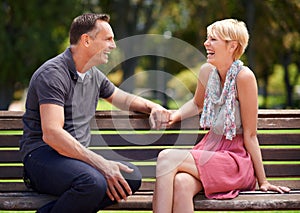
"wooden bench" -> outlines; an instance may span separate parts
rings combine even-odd
[[[152,210],[152,195],[154,186],[156,157],[163,148],[190,148],[202,138],[206,131],[199,129],[199,117],[192,118],[177,124],[168,130],[156,131],[149,130],[148,116],[143,114],[119,111],[98,111],[92,123],[92,142],[89,148],[107,158],[131,161],[139,167],[143,175],[143,182],[139,191],[125,202],[121,202],[108,208],[112,210]],[[261,146],[265,169],[270,182],[291,187],[292,191],[287,194],[280,194],[272,192],[242,192],[237,198],[228,200],[207,200],[203,194],[198,194],[194,200],[196,210],[249,210],[300,209],[300,110],[260,110],[258,122],[258,136]],[[33,210],[56,198],[51,196],[37,193],[26,188],[22,180],[22,164],[20,160],[18,143],[22,133],[22,112],[14,112],[0,111],[0,210]]]

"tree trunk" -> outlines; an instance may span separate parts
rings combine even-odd
[[[253,1],[245,0],[244,3],[244,4],[246,7],[246,22],[248,30],[250,35],[254,35],[253,34],[255,23],[255,6]],[[255,52],[253,44],[253,42],[249,42],[249,45],[246,52],[247,57],[248,61],[248,66],[249,66],[251,70],[255,70],[255,60],[254,55],[255,57]]]
[[[292,96],[293,86],[291,84],[290,80],[288,67],[290,63],[291,59],[291,53],[289,52],[283,56],[282,62],[284,70],[284,79],[286,91],[286,107],[288,108],[292,107],[293,103]]]
[[[0,88],[0,110],[8,110],[8,108],[12,100],[14,89],[13,89],[14,87],[8,83],[4,84],[6,83],[1,83]]]
[[[122,89],[130,93],[132,93],[135,87],[135,84],[134,71],[136,67],[138,62],[138,58],[132,58],[127,60],[122,63],[122,68],[124,73],[123,78],[123,82],[120,87]]]
[[[261,106],[261,108],[267,108],[268,105],[267,100],[268,94],[267,87],[268,87],[269,67],[264,67],[263,70],[264,70],[263,73],[263,78],[264,84],[262,88],[262,90],[263,102]]]

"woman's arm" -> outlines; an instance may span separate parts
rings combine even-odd
[[[245,67],[240,72],[237,77],[237,85],[238,97],[240,104],[241,115],[243,130],[244,140],[244,144],[247,150],[251,157],[258,182],[260,189],[264,191],[271,190],[277,191],[281,193],[289,191],[289,189],[285,187],[279,187],[269,184],[266,177],[262,161],[262,156],[257,137],[257,128],[258,106],[258,93],[256,79],[252,71],[249,68]]]

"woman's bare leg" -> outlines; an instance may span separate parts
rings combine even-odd
[[[181,172],[176,174],[174,182],[174,190],[173,195],[174,193],[173,200],[173,213],[183,213],[181,212],[189,213],[193,213],[194,211],[193,197],[200,191],[203,189],[201,182],[193,176],[189,174],[184,172]]]
[[[186,172],[194,176],[199,179],[199,175],[193,158],[190,152],[186,150],[163,150],[159,155],[157,160],[156,179],[155,190],[153,198],[153,213],[171,213],[173,209],[174,189],[174,181],[175,175],[179,172]]]

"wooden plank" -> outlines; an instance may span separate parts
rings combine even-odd
[[[259,135],[258,133],[258,138],[260,145],[300,145],[300,134],[293,133],[291,134],[276,134],[278,133],[266,134],[260,133]]]
[[[267,164],[268,165],[264,165],[267,177],[300,177],[300,165],[298,164],[277,164],[273,165]],[[15,179],[22,178],[23,172],[23,167],[21,166],[1,166],[0,169],[0,179]],[[154,178],[155,176],[155,165],[138,165],[137,167],[139,168],[143,176],[143,178]]]
[[[134,162],[135,161],[152,161],[156,162],[156,159],[160,151],[166,148],[161,147],[161,148],[154,147],[153,149],[151,146],[141,146],[137,145],[133,149],[118,147],[119,148],[106,146],[99,149],[96,147],[91,147],[90,149],[100,155],[107,159],[116,160],[130,161]],[[278,149],[272,148],[263,148],[261,149],[264,162],[265,161],[300,161],[300,148],[282,148]],[[21,159],[20,154],[18,150],[0,150],[0,163],[21,163]],[[177,146],[175,147],[178,149],[181,147]],[[185,147],[183,149],[191,149]]]
[[[179,146],[183,145],[186,146],[195,144],[203,138],[204,134],[186,133],[170,133],[166,132],[160,132],[156,133],[154,132],[142,134],[133,134],[121,133],[119,132],[115,134],[92,134],[92,137],[90,146],[107,146],[111,147],[116,146],[147,145],[160,146],[172,146],[174,145]],[[266,134],[262,133],[258,134],[258,138],[260,145],[300,145],[300,134],[296,133],[290,133],[286,134],[276,133]],[[0,135],[0,147],[19,147],[19,140],[21,139],[22,135]]]
[[[92,135],[92,141],[90,146],[100,146],[104,145],[115,146],[141,145],[155,145],[153,146],[161,145],[165,146],[176,145],[194,145],[203,138],[204,134],[179,133],[181,134],[164,132],[167,134],[160,133],[162,132],[156,133],[151,132],[151,134],[126,134],[122,133],[110,134],[96,134]],[[300,134],[275,134],[259,134],[258,137],[261,145],[299,145],[300,143],[299,138]],[[19,147],[19,141],[21,137],[20,135],[0,135],[0,147]]]
[[[298,109],[259,109],[258,112],[258,116],[262,118],[277,117],[292,117],[299,118],[300,116],[300,110]]]
[[[58,198],[49,195],[39,194],[35,192],[29,192],[25,193],[24,192],[20,193],[0,193],[0,209],[3,210],[35,210],[49,202],[53,201],[54,200]]]
[[[288,118],[258,118],[258,129],[295,129],[299,129],[300,127],[300,118],[297,118],[292,117]]]
[[[283,209],[288,210],[295,210],[300,209],[300,194],[272,194],[272,196],[266,194],[246,195],[240,195],[234,199],[224,200],[210,200],[205,198],[203,194],[199,194],[195,196],[194,201],[195,210],[267,210],[279,210]],[[46,203],[56,199],[56,197],[31,192],[29,193],[11,193],[7,194],[3,193],[0,193],[0,209],[7,210],[13,209],[18,210],[33,210],[38,208]],[[152,195],[141,195],[137,194],[128,197],[127,201],[122,201],[116,204],[105,209],[107,210],[152,210]]]
[[[197,195],[194,200],[195,210],[232,210],[230,209],[239,210],[279,210],[291,210],[300,209],[300,194],[272,194],[272,196],[264,194],[260,195],[240,195],[234,199],[228,200],[209,200],[204,198],[203,195]]]
[[[300,165],[298,164],[266,164],[264,166],[267,177],[300,177]]]
[[[259,117],[300,117],[300,110],[296,109],[259,109],[258,112]],[[96,117],[143,117],[147,117],[147,115],[140,113],[126,111],[116,110],[101,110],[96,112]],[[24,112],[22,111],[0,111],[0,117],[16,118],[20,118],[23,116]]]
[[[95,117],[95,119],[91,121],[91,128],[94,130],[126,130],[147,130],[151,129],[148,117],[126,117],[112,116],[111,118],[107,117],[101,117],[97,116],[99,117]],[[193,129],[191,130],[200,129],[199,122],[199,118],[200,117],[196,116],[195,117],[189,118],[181,122],[179,122],[173,125],[169,128],[168,129],[180,130],[187,129],[185,130]]]
[[[149,129],[148,115],[143,114],[139,113],[119,111],[97,111],[95,118],[92,123],[93,128],[100,129],[115,129],[113,128],[122,129]],[[259,110],[258,117],[258,128],[261,129],[278,129],[283,127],[283,126],[289,129],[300,129],[300,110]],[[18,112],[0,111],[0,130],[21,129],[23,126],[21,119],[23,114],[22,112]],[[186,120],[181,123],[177,123],[170,129],[194,129],[199,127],[199,115],[194,117]]]
[[[20,140],[22,136],[20,135],[0,135],[0,147],[19,147],[19,140]]]
[[[21,163],[21,159],[20,154],[18,150],[0,150],[0,163]]]
[[[27,188],[24,183],[19,181],[18,182],[14,182],[8,181],[10,182],[0,182],[0,192],[25,192],[32,191],[32,190]]]
[[[178,133],[168,133],[167,130],[164,134],[160,133],[142,134],[128,134],[120,133],[114,134],[92,135],[92,141],[90,146],[97,146],[105,144],[109,144],[109,146],[117,146],[140,145],[146,145],[163,146],[182,145],[186,146],[189,145],[193,145],[200,141],[204,136],[205,133],[201,134],[185,133],[176,134]],[[284,134],[278,133],[266,134],[258,134],[258,138],[260,145],[300,145],[300,134]]]
[[[167,131],[163,133],[161,132],[155,133],[151,132],[150,134],[144,133],[146,134],[128,134],[120,133],[114,134],[92,135],[91,143],[90,146],[107,146],[111,147],[118,146],[146,146],[144,145],[151,146],[182,146],[180,145],[187,146],[192,146],[203,138],[204,134],[199,134],[183,133],[179,134],[175,133],[168,133]]]
[[[265,161],[300,161],[300,148],[296,149],[297,148],[291,149],[284,148],[278,149],[272,149],[265,148],[261,149],[264,162]]]
[[[0,192],[25,192],[32,191],[32,190],[27,188],[23,182],[17,181],[19,182],[15,182],[9,181],[11,182],[0,182]],[[287,186],[291,188],[293,190],[300,190],[300,181],[298,180],[292,180],[294,179],[289,180],[283,179],[285,180],[269,180],[269,182],[275,185],[283,186]],[[149,191],[153,191],[154,189],[155,181],[151,181],[143,180],[142,184],[139,190],[140,192]]]
[[[22,111],[6,111],[6,110],[4,111],[0,110],[0,117],[7,118],[21,118],[23,116],[24,112]]]
[[[21,119],[6,119],[0,118],[0,130],[18,130],[23,129],[23,124]]]
[[[0,179],[22,179],[23,175],[23,166],[0,166]]]
[[[121,150],[92,150],[94,151],[98,154],[102,156],[107,159],[122,161],[129,161],[133,162],[138,161],[147,161],[145,162],[151,161],[156,162],[156,157],[157,159],[158,153],[162,150],[160,149],[143,149],[145,150],[139,149],[125,149]]]
[[[285,186],[289,187],[292,191],[299,191],[300,189],[300,181],[298,180],[292,180],[294,179],[288,180],[284,179],[282,180],[268,180],[270,183],[276,185],[281,186]],[[140,187],[139,191],[153,191],[154,189],[155,181],[150,181],[144,180],[142,183],[141,187]],[[256,190],[259,190],[258,185]]]

